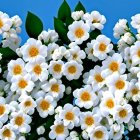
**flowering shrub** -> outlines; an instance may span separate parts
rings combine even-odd
[[[18,16],[10,17],[6,13],[0,12],[0,33],[2,37],[0,52],[0,113],[0,140],[47,140],[51,139],[62,140],[102,140],[139,139],[140,123],[140,36],[140,14],[133,16],[131,24],[133,28],[137,29],[136,35],[132,32],[126,19],[120,19],[114,27],[114,37],[119,41],[115,44],[106,36],[101,33],[107,18],[97,11],[93,11],[89,14],[84,7],[79,1],[73,13],[65,0],[58,11],[58,17],[54,19],[54,30],[43,31],[43,24],[37,16],[29,12],[26,21],[26,31],[30,37],[24,45],[20,46],[20,38],[18,34],[20,34],[22,21]]]

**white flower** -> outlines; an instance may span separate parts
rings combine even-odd
[[[20,102],[22,103],[19,104],[19,108],[25,112],[26,113],[30,115],[32,115],[34,113],[35,109],[36,105],[37,107],[36,103],[31,96],[23,96],[22,98],[21,96]]]
[[[54,109],[56,106],[56,101],[54,101],[52,97],[48,95],[46,95],[45,98],[40,97],[40,98],[36,100],[37,106],[37,111],[38,111],[40,116],[43,118],[45,118],[49,115],[53,115],[54,113]]]
[[[57,80],[53,78],[49,80],[50,81],[46,83],[41,86],[42,89],[46,92],[47,92],[47,94],[58,100],[63,97],[64,92],[65,90],[65,86],[63,85],[61,80]]]
[[[27,40],[27,41],[20,49],[23,56],[23,58],[26,62],[29,61],[33,61],[37,59],[37,58],[41,58],[40,57],[45,59],[45,58],[47,55],[47,47],[44,45],[42,45],[41,41],[33,39],[34,38],[31,38]]]
[[[118,105],[116,108],[116,111],[114,115],[114,119],[120,124],[124,122],[124,123],[128,123],[132,117],[133,116],[132,107],[130,104],[126,104],[122,106]]]
[[[78,79],[81,75],[83,70],[83,66],[82,65],[77,63],[78,62],[71,60],[73,61],[67,62],[66,62],[63,69],[63,73],[66,77],[68,80]]]
[[[41,32],[39,36],[38,37],[38,38],[41,42],[42,40],[44,44],[47,44],[55,42],[58,40],[58,35],[56,31],[54,30],[52,30],[48,29],[50,30],[46,31],[45,30]]]
[[[98,126],[96,127],[91,131],[90,136],[90,140],[108,140],[109,138],[109,134],[106,128],[107,127],[102,126]]]
[[[125,33],[129,30],[127,24],[128,23],[126,19],[120,19],[116,24],[114,28],[113,29],[114,33],[114,37],[117,39],[118,39]]]
[[[128,89],[127,90],[128,86],[128,81],[126,81],[127,79],[127,75],[126,74],[124,75],[120,75],[117,73],[115,73],[113,74],[107,78],[106,79],[106,83],[109,89],[113,94],[114,92],[115,98],[118,98],[119,100],[119,97],[122,98],[124,94]]]
[[[53,77],[57,79],[60,79],[62,77],[63,73],[63,68],[64,62],[60,60],[56,61],[50,61],[49,68],[49,73],[52,74]]]
[[[80,120],[81,128],[82,130],[86,130],[85,129],[89,132],[96,127],[96,126],[99,122],[101,118],[98,114],[93,114],[93,112],[88,111],[86,112],[82,112],[80,116]]]
[[[12,125],[8,124],[6,125],[4,125],[0,130],[0,139],[3,140],[15,140],[16,138],[16,136],[12,128]]]
[[[37,58],[36,61],[31,61],[27,63],[25,67],[26,71],[30,74],[33,81],[41,80],[40,81],[42,82],[48,79],[48,72],[47,67],[48,69],[48,65],[49,64],[45,63],[44,59],[40,58]]]
[[[41,126],[36,129],[38,130],[36,130],[38,135],[40,135],[44,134],[45,130],[44,126]]]
[[[12,24],[12,23],[8,15],[7,14],[0,11],[0,34],[4,33],[3,32],[7,31],[11,28]]]
[[[89,13],[84,14],[83,19],[90,25],[92,30],[99,29],[97,30],[102,30],[104,27],[105,22],[106,24],[106,19],[104,15],[102,15],[97,11],[92,11],[90,15]]]
[[[112,44],[110,39],[104,35],[99,35],[96,39],[96,41],[94,41],[93,48],[93,52],[94,56],[95,56],[100,60],[102,60],[106,58],[107,57],[107,53],[111,52],[113,48],[113,44]]]
[[[16,15],[11,18],[14,28],[15,26],[16,28],[21,26],[22,22],[21,18],[17,15]]]
[[[49,134],[49,138],[52,139],[61,140],[65,140],[66,138],[69,134],[68,128],[65,126],[64,126],[62,122],[57,122],[59,123],[55,123],[55,124],[51,126],[51,130]]]
[[[78,107],[74,107],[74,106],[68,103],[64,105],[63,110],[59,113],[59,117],[63,120],[64,124],[64,126],[67,126],[69,130],[70,129],[73,129],[75,127],[73,126],[78,126],[79,125],[79,121],[80,109]]]
[[[86,23],[85,24],[82,20],[80,21],[74,21],[71,25],[70,24],[68,28],[69,30],[67,35],[70,40],[70,41],[74,41],[78,44],[82,44],[82,42],[87,40],[89,37],[89,33],[88,33],[90,29],[89,25]]]
[[[16,59],[18,60],[11,60],[8,64],[8,76],[11,76],[8,78],[12,78],[14,76],[25,75],[26,73],[25,66],[25,62],[20,58]]]
[[[137,119],[137,121],[135,123],[135,127],[139,129],[140,132],[140,114],[138,114]]]
[[[16,92],[21,94],[24,93],[22,94],[29,92],[31,92],[32,91],[35,84],[31,81],[31,76],[28,74],[27,74],[23,76],[17,76],[12,78],[11,81],[12,82],[11,89],[12,92]]]
[[[90,85],[86,85],[85,87],[80,89],[76,89],[73,93],[73,96],[76,98],[75,103],[75,104],[81,108],[82,107],[86,108],[87,109],[88,109],[96,105],[97,105],[98,101],[97,95],[94,93],[92,87]]]
[[[83,17],[84,13],[82,10],[80,11],[78,11],[72,12],[71,17],[75,20],[79,20]]]
[[[117,72],[121,74],[123,74],[124,73],[126,69],[126,66],[123,62],[122,64],[123,60],[123,59],[121,55],[117,53],[114,53],[112,57],[110,56],[106,57],[108,58],[102,62],[103,66],[102,76],[105,78],[115,72]]]
[[[69,61],[74,60],[78,62],[78,63],[82,63],[82,60],[80,59],[85,59],[86,55],[84,51],[80,49],[80,47],[76,45],[72,45],[69,50],[70,54],[71,55],[67,58],[68,60]]]
[[[93,89],[96,91],[103,87],[105,83],[105,79],[102,77],[101,73],[103,69],[104,68],[97,66],[99,65],[96,65],[93,70],[90,70],[89,75],[87,82],[87,84],[92,84]]]
[[[0,122],[5,123],[8,119],[8,115],[10,111],[10,107],[7,103],[6,105],[6,101],[4,97],[0,97]]]
[[[132,65],[135,65],[140,64],[140,41],[136,41],[134,45],[132,47],[131,45],[130,52],[130,53],[132,61]]]
[[[11,118],[10,122],[13,127],[13,129],[14,129],[18,132],[25,133],[29,133],[31,129],[29,124],[30,124],[32,120],[30,116],[26,114],[24,114],[24,113],[20,111],[21,112],[12,112],[11,114],[12,120]]]
[[[131,17],[131,21],[132,19],[131,23],[132,27],[136,29],[140,29],[140,14],[137,14]]]

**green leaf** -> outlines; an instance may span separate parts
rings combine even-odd
[[[101,31],[97,29],[93,30],[90,34],[90,38],[92,39],[96,39],[97,36],[101,34]]]
[[[82,10],[85,14],[86,12],[86,10],[82,3],[79,1],[75,8],[75,11],[81,11]]]
[[[57,18],[54,18],[54,27],[56,31],[59,35],[60,39],[65,43],[68,44],[69,42],[69,40],[67,36],[68,29],[67,28],[61,20]]]
[[[74,18],[68,17],[66,19],[66,25],[68,26],[73,23],[74,20],[72,19]]]
[[[67,17],[71,17],[71,10],[67,2],[65,1],[67,0],[64,0],[64,1],[60,7],[58,13],[58,18],[63,21],[65,22]]]
[[[26,28],[26,31],[30,38],[31,37],[37,39],[40,33],[42,32],[43,28],[43,24],[39,17],[38,17],[32,13],[30,12],[28,12],[28,14],[26,18],[26,26],[25,24]]]
[[[8,47],[6,48],[0,48],[0,53],[2,54],[2,58],[5,59],[9,60],[12,59],[17,58],[18,57],[16,53]]]

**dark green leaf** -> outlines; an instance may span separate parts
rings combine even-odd
[[[60,39],[62,39],[63,42],[67,44],[68,42],[69,44],[69,40],[67,36],[68,29],[67,28],[62,21],[57,18],[54,18],[54,27],[56,31],[59,35]]]
[[[29,11],[26,19],[26,26],[25,24],[26,28],[26,31],[30,38],[31,37],[37,39],[40,33],[42,32],[43,28],[43,24],[39,17],[38,17],[32,13],[30,12]]]
[[[12,59],[17,58],[17,54],[12,50],[8,47],[6,48],[0,48],[0,53],[2,54],[2,58],[5,59],[9,60]]]
[[[81,2],[79,1],[75,8],[75,11],[81,11],[82,10],[85,14],[86,12],[86,10]]]
[[[70,17],[67,17],[66,20],[66,25],[68,26],[73,23],[74,20]]]
[[[90,34],[90,38],[92,39],[96,39],[97,36],[101,34],[101,31],[97,29],[93,30]]]
[[[64,1],[60,7],[58,13],[58,18],[63,21],[65,22],[67,17],[71,17],[71,10],[67,2],[65,1],[67,0],[64,0]]]

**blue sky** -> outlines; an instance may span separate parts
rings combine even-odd
[[[27,11],[30,11],[34,13],[40,17],[43,22],[44,26],[44,29],[48,30],[46,29],[50,28],[53,29],[53,17],[57,15],[57,12],[59,7],[63,1],[64,0],[1,0],[0,5],[0,11],[1,11],[5,12],[11,16],[18,15],[22,18],[23,21],[22,30],[21,36],[23,41],[22,40],[22,45],[28,38],[28,36],[25,31],[25,21],[27,13]],[[126,18],[129,22],[130,20],[132,15],[135,15],[136,13],[140,13],[140,0],[93,0],[80,0],[88,11],[97,10],[103,14],[107,18],[107,22],[103,31],[103,33],[107,35],[109,37],[114,41],[115,41],[113,37],[113,30],[112,30],[116,22],[121,18]],[[73,10],[76,4],[79,0],[67,0],[67,1]]]

